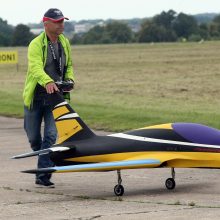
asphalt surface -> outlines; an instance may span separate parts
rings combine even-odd
[[[166,178],[170,177],[170,169],[165,168],[155,169],[150,169],[128,170],[122,172],[123,184],[125,189],[125,193],[123,197],[115,197],[113,189],[117,181],[117,177],[116,172],[94,173],[95,172],[79,173],[53,174],[53,180],[56,186],[54,189],[37,188],[34,183],[34,175],[22,173],[20,171],[36,167],[36,158],[29,158],[17,160],[9,159],[13,156],[22,153],[29,152],[30,148],[25,134],[23,130],[23,120],[19,119],[0,117],[0,219],[32,220],[39,219],[45,220],[58,219],[62,220],[73,219],[97,219],[101,220],[106,219],[178,219],[220,219],[220,170],[200,169],[176,169],[176,188],[173,190],[167,190],[164,185]]]

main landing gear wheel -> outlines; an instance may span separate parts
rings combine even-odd
[[[173,190],[174,189],[176,185],[175,180],[175,172],[174,168],[171,168],[171,174],[172,178],[168,178],[165,182],[165,185],[168,190]]]
[[[122,196],[124,193],[124,187],[121,185],[116,185],[114,188],[114,192],[116,196]]]
[[[120,170],[117,170],[118,182],[118,183],[114,188],[114,192],[116,196],[122,196],[124,193],[124,187],[121,185],[122,181],[121,174]]]
[[[170,190],[174,189],[176,184],[174,179],[172,178],[168,178],[165,182],[165,184],[166,188]]]

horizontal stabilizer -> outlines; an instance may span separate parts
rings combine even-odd
[[[106,171],[115,170],[126,169],[145,168],[158,167],[161,163],[161,161],[154,159],[145,159],[141,160],[134,160],[122,161],[110,162],[94,163],[78,165],[60,166],[52,167],[23,171],[21,172],[34,174],[37,173],[50,173],[55,172],[59,173],[66,172],[77,172],[96,171]]]
[[[52,173],[56,171],[55,169],[51,168],[44,168],[40,169],[36,169],[24,171],[20,171],[23,173],[28,173],[32,174],[41,173]]]
[[[19,159],[29,157],[40,155],[47,154],[53,152],[57,152],[57,151],[61,152],[62,151],[66,151],[70,149],[69,147],[64,147],[60,146],[58,147],[54,147],[42,150],[32,152],[28,153],[22,154],[12,157],[12,159]]]

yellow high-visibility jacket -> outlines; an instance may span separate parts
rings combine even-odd
[[[24,105],[29,108],[31,106],[34,96],[35,89],[38,82],[41,86],[45,87],[47,83],[52,82],[53,82],[53,80],[44,70],[47,58],[47,54],[48,42],[47,37],[45,32],[42,32],[42,33],[30,42],[28,49],[28,69],[24,88],[23,95]],[[69,79],[74,80],[74,76],[72,63],[71,52],[71,47],[68,39],[62,34],[58,36],[61,43],[63,47],[66,58],[66,63],[67,69],[64,76],[64,80]]]

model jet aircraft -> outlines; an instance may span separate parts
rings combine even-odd
[[[165,183],[167,189],[175,189],[175,172],[174,168],[220,168],[220,131],[200,124],[186,123],[172,123],[146,127],[121,133],[117,133],[104,136],[98,136],[83,122],[79,116],[59,94],[55,92],[50,98],[59,139],[55,145],[48,149],[19,155],[12,157],[15,159],[47,154],[49,154],[52,161],[54,162],[55,166],[46,168],[27,170],[21,172],[28,173],[54,173],[75,172],[98,171],[110,171],[117,170],[118,182],[114,188],[114,192],[118,197],[124,194],[124,188],[122,185],[121,170],[126,169],[171,167],[171,178],[167,179]]]

